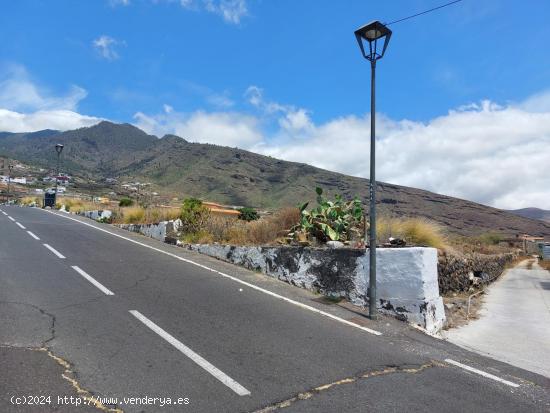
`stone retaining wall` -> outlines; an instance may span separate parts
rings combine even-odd
[[[473,286],[490,282],[500,276],[506,267],[508,265],[517,258],[517,254],[483,255],[485,254],[470,254],[462,256],[446,253],[440,253],[438,259],[438,270],[439,290],[441,294],[446,294],[450,292],[467,291]]]
[[[81,213],[78,214],[94,220],[109,219],[110,219],[112,215],[112,211],[108,210],[93,210],[89,211],[85,211]]]
[[[345,298],[356,305],[363,306],[367,305],[369,256],[364,250],[350,249],[318,249],[307,247],[268,247],[236,246],[212,244],[185,245],[188,249],[261,272],[300,287],[320,292],[328,296]],[[435,333],[441,329],[445,319],[442,299],[439,295],[437,277],[437,250],[433,248],[390,248],[377,250],[377,272],[378,306],[381,311],[418,326],[431,333]]]
[[[153,224],[116,224],[115,226],[129,231],[134,232],[165,242],[172,244],[177,244],[177,233],[182,225],[181,220],[178,219],[173,221],[163,221]]]

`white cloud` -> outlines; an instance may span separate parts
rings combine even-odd
[[[262,135],[259,129],[259,120],[251,116],[234,112],[210,112],[198,111],[190,114],[175,112],[170,106],[170,110],[165,109],[164,113],[153,115],[147,115],[141,112],[135,113],[136,126],[151,134],[162,136],[166,134],[174,134],[194,142],[204,142],[227,146],[251,147],[261,141]]]
[[[220,93],[216,92],[209,88],[203,85],[194,82],[184,81],[183,84],[185,89],[199,96],[205,100],[209,104],[217,108],[226,109],[234,106],[235,102],[231,99],[229,91],[225,90]]]
[[[184,8],[195,11],[199,11],[204,10],[222,17],[225,22],[232,24],[239,25],[241,22],[242,18],[248,15],[248,9],[246,0],[179,0],[179,4]],[[153,3],[159,3],[163,2],[168,3],[175,3],[177,0],[152,0]]]
[[[83,99],[87,96],[87,92],[82,88],[75,85],[71,86],[69,92],[62,96],[54,96],[45,88],[37,86],[31,79],[25,67],[15,64],[8,64],[0,68],[0,108],[15,110],[39,110],[54,109],[75,110],[79,101]]]
[[[131,2],[129,1],[131,0],[109,0],[109,5],[110,3],[111,7],[122,6],[129,6]]]
[[[545,91],[533,95],[521,103],[520,107],[525,110],[531,112],[550,112],[550,90],[545,90]]]
[[[404,120],[394,121],[379,114],[377,121],[377,178],[381,181],[420,188],[503,208],[517,208],[531,206],[550,208],[550,175],[543,172],[550,163],[550,112],[527,111],[520,105],[500,106],[486,100],[480,104],[459,109],[425,123]],[[368,177],[369,161],[370,117],[347,116],[318,125],[311,124],[300,134],[289,137],[281,143],[260,143],[251,150],[283,159],[309,163],[323,168],[357,176]]]
[[[99,118],[82,115],[76,112],[78,103],[88,95],[83,88],[73,85],[65,95],[57,96],[47,89],[38,85],[31,79],[25,67],[15,64],[10,64],[0,67],[0,131],[15,132],[26,132],[49,129],[67,130],[87,126],[99,122]]]
[[[381,114],[377,114],[377,176],[380,181],[425,189],[506,209],[534,206],[550,209],[550,175],[544,171],[550,163],[550,110],[546,110],[546,95],[537,95],[517,104],[499,105],[490,101],[465,105],[424,123],[405,120],[395,121]],[[185,114],[168,111],[159,115],[136,114],[137,126],[157,135],[172,133],[193,141],[206,142],[239,147],[278,158],[312,164],[322,168],[356,176],[369,177],[370,117],[350,115],[315,124],[305,109],[266,100],[260,87],[250,86],[245,93],[246,100],[259,112],[254,116],[236,112],[197,112]]]
[[[107,60],[115,60],[120,57],[116,49],[117,46],[121,45],[125,45],[125,41],[120,41],[106,35],[102,35],[96,39],[92,41],[93,46],[98,53],[101,57]]]
[[[0,131],[13,132],[32,132],[46,129],[61,130],[70,130],[93,125],[100,122],[102,119],[95,117],[87,116],[68,110],[53,110],[39,111],[27,114],[11,111],[4,109],[0,109]]]
[[[205,8],[208,11],[220,15],[226,22],[234,24],[240,24],[241,19],[248,14],[247,4],[245,0],[221,0],[217,1],[211,0],[204,0]]]
[[[247,88],[244,95],[248,102],[268,116],[279,116],[278,123],[282,132],[292,136],[302,133],[306,131],[311,131],[314,127],[310,117],[310,111],[290,105],[285,105],[264,99],[263,90],[256,86],[252,85]]]

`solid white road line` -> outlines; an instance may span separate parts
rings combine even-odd
[[[26,229],[23,225],[18,222],[16,222],[16,226],[17,224],[20,228],[25,230]]]
[[[191,264],[219,275],[246,286],[250,288],[299,307],[306,310],[313,312],[341,323],[375,335],[382,335],[381,332],[365,327],[359,325],[334,315],[294,300],[288,298],[235,277],[216,270],[188,259],[179,256],[126,237],[109,231],[103,228],[97,227],[93,225],[68,216],[61,215],[47,210],[41,210],[58,216],[63,218],[72,220],[79,223],[133,243],[150,249],[172,257],[184,262]]]
[[[40,240],[40,238],[35,235],[35,234],[30,231],[27,231],[27,232],[30,236],[36,240]]]
[[[72,268],[100,290],[107,295],[114,295],[114,293],[100,283],[80,268],[77,266],[73,266],[70,268]]]
[[[7,217],[13,222],[15,222],[15,219],[10,216]]]
[[[246,396],[251,394],[250,391],[245,388],[192,350],[139,312],[135,310],[130,310],[129,312],[144,324],[193,361],[240,396]]]
[[[499,377],[483,371],[458,362],[451,359],[445,359],[445,362],[461,368],[466,370],[480,375],[484,377],[488,378],[515,388],[519,387],[519,384],[514,383],[506,380]]]
[[[58,257],[62,259],[63,259],[67,258],[64,256],[59,252],[49,245],[47,244],[43,244],[44,246],[52,252]]]

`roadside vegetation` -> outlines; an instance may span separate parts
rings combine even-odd
[[[40,197],[36,197],[29,196],[25,197],[22,197],[20,201],[21,205],[26,206],[41,206],[42,204],[42,200]]]
[[[316,204],[312,206],[307,202],[297,207],[286,207],[275,211],[259,213],[256,209],[249,207],[240,208],[233,214],[227,214],[196,198],[186,198],[180,207],[174,206],[150,206],[138,205],[132,198],[124,198],[104,204],[76,198],[62,197],[58,198],[58,208],[65,204],[65,209],[71,212],[78,213],[90,210],[107,209],[112,210],[112,216],[108,222],[116,224],[149,224],[178,219],[182,221],[180,240],[187,243],[224,243],[240,245],[270,245],[285,244],[306,245],[322,247],[329,241],[338,241],[350,247],[362,248],[364,244],[364,235],[369,226],[364,217],[364,208],[360,200],[356,198],[347,200],[338,194],[331,198],[326,196],[321,188],[315,188]],[[462,254],[478,253],[485,254],[496,254],[510,252],[511,248],[501,245],[505,237],[501,234],[492,232],[473,237],[460,237],[451,235],[440,225],[425,218],[397,218],[380,215],[377,222],[378,244],[386,246],[424,246],[437,248],[451,253]],[[27,197],[20,200],[23,205],[40,205],[41,199],[37,197]]]
[[[283,208],[270,215],[264,216],[255,220],[247,221],[234,216],[228,216],[213,214],[209,214],[206,218],[200,214],[196,219],[202,221],[201,226],[196,226],[187,224],[187,228],[194,228],[194,231],[186,230],[186,226],[183,227],[183,232],[182,241],[189,243],[210,243],[214,242],[241,245],[258,245],[281,244],[286,243],[286,238],[291,228],[296,225],[300,218],[300,211],[296,208]]]

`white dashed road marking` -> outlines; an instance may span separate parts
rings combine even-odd
[[[30,231],[27,231],[27,232],[30,236],[36,240],[40,240],[40,238],[35,235],[35,234]]]
[[[26,229],[23,225],[18,222],[16,222],[16,226],[17,224],[20,228],[25,230]]]
[[[245,388],[237,382],[210,363],[205,359],[185,345],[139,312],[135,310],[130,310],[129,312],[144,324],[193,361],[240,396],[245,396],[250,395],[250,391]]]
[[[15,222],[15,219],[10,216],[7,217],[13,222]]]
[[[72,266],[73,269],[87,280],[107,295],[114,295],[114,293],[92,277],[80,268],[77,266]]]
[[[475,373],[484,377],[488,378],[515,388],[519,387],[519,384],[508,381],[499,377],[483,371],[458,362],[451,359],[445,359],[445,362],[461,368],[468,371]]]
[[[59,258],[63,259],[67,258],[64,256],[59,252],[55,249],[49,245],[47,244],[42,244]]]

